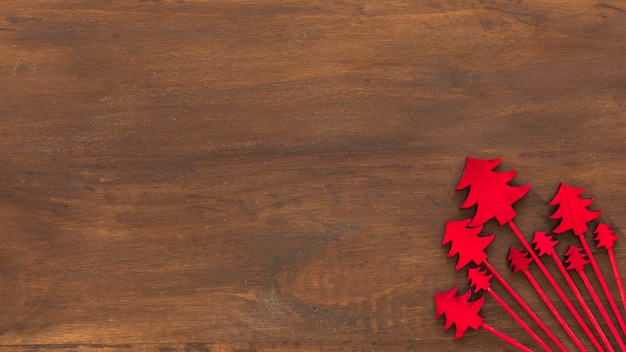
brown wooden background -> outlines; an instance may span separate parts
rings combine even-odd
[[[533,230],[550,230],[556,223],[546,218],[553,210],[547,204],[561,181],[586,189],[603,219],[618,229],[626,225],[626,4],[618,1],[534,0],[324,1],[27,1],[11,0],[0,4],[0,351],[293,351],[334,350],[357,351],[503,351],[511,348],[485,331],[471,331],[459,342],[434,317],[434,293],[459,285],[466,290],[465,272],[456,273],[441,243],[445,220],[471,216],[471,211],[457,210],[465,194],[454,191],[467,155],[482,158],[504,157],[501,170],[518,169],[516,184],[532,183],[530,194],[517,204],[519,226],[529,239]],[[572,346],[522,277],[507,274],[505,258],[507,247],[519,245],[508,229],[488,226],[499,235],[489,250],[492,260],[570,348]],[[488,297],[482,313],[487,322],[534,348],[538,346]],[[626,276],[626,242],[617,241],[616,252]],[[560,252],[573,235],[563,235]],[[606,269],[606,254],[597,252]]]

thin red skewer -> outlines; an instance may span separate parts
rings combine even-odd
[[[488,274],[486,269],[482,271],[480,267],[468,268],[468,280],[470,280],[470,286],[474,286],[474,292],[477,293],[482,290],[491,295],[520,326],[537,342],[538,342],[543,349],[548,352],[552,351],[550,347],[534,332],[532,328],[525,323],[519,316],[496,292],[492,290],[490,281],[493,275]]]
[[[608,252],[610,260],[611,265],[613,270],[616,275],[616,281],[624,308],[625,312],[626,310],[626,299],[624,290],[624,286],[619,270],[614,253],[613,248],[609,249],[608,248]]]
[[[510,260],[510,266],[512,267],[513,273],[520,271],[524,273],[528,280],[540,297],[544,302],[552,314],[562,327],[567,334],[581,351],[588,351],[582,343],[558,311],[558,310],[550,300],[532,274],[529,270],[530,263],[533,262],[531,258],[527,256],[528,253],[522,249],[518,248],[510,248],[507,259]],[[596,339],[594,346],[600,351],[604,350]]]
[[[535,244],[535,249],[539,252],[537,256],[549,255],[555,263],[582,307],[587,316],[590,320],[596,331],[599,335],[602,341],[609,351],[614,351],[613,347],[578,289],[573,280],[556,253],[555,247],[558,241],[545,232],[535,232],[533,239],[533,243]],[[626,347],[612,322],[609,317],[607,323],[611,329],[611,331],[619,344],[622,351],[626,350]],[[605,321],[607,317],[603,315]]]
[[[568,265],[567,270],[574,270],[579,274],[583,282],[608,325],[611,331],[614,335],[622,351],[626,351],[626,347],[623,342],[616,328],[609,316],[593,286],[589,280],[584,270],[585,265],[591,261],[586,256],[582,249],[571,245],[565,253],[565,260]]]
[[[626,325],[619,310],[610,290],[602,273],[597,263],[593,254],[590,249],[588,244],[584,236],[579,236],[584,250],[588,256],[595,273],[604,293],[607,298],[613,312],[616,317],[622,331],[626,334]]]
[[[599,242],[596,245],[597,248],[605,247],[608,253],[612,269],[615,277],[619,292],[622,303],[625,311],[626,311],[626,295],[624,290],[624,286],[614,253],[613,249],[614,243],[618,238],[618,236],[614,235],[615,230],[611,229],[609,225],[604,223],[598,223],[594,232],[596,235],[595,240]]]
[[[490,263],[486,259],[483,263],[487,268],[502,285],[507,291],[524,310],[538,325],[558,347],[561,351],[565,352],[569,351],[562,343],[556,336],[536,314],[532,309],[522,298],[506,281]]]
[[[515,223],[512,220],[507,223],[528,253],[530,253],[531,257],[554,289],[570,311],[587,336],[598,350],[603,350],[597,346],[601,346],[597,339],[576,309],[563,290],[534,251]]]
[[[527,352],[533,352],[532,350],[526,347],[520,343],[494,328],[483,322],[480,326],[481,327],[486,330],[505,341],[511,345],[517,348],[522,351]]]

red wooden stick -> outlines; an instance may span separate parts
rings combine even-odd
[[[532,259],[537,265],[548,281],[572,314],[596,348],[601,345],[588,326],[585,322],[563,290],[534,251],[528,242],[514,222],[510,221],[508,224],[519,240],[524,246],[527,252],[530,253]]]
[[[596,248],[606,248],[608,253],[611,264],[616,281],[619,291],[620,296],[625,312],[626,310],[626,296],[623,283],[619,269],[617,263],[613,249],[614,243],[619,237],[614,235],[615,230],[611,229],[608,224],[598,223],[598,224],[594,232],[596,235],[595,240],[599,242],[596,244]]]
[[[484,296],[474,301],[469,301],[471,294],[470,290],[461,295],[457,296],[458,287],[455,287],[448,291],[435,294],[436,314],[437,319],[445,314],[445,320],[444,329],[448,329],[454,324],[456,328],[455,339],[460,339],[469,328],[477,329],[483,328],[515,347],[526,352],[533,352],[520,343],[485,323],[479,312],[484,303]]]
[[[572,279],[570,274],[565,268],[559,258],[554,247],[559,242],[545,232],[535,232],[532,243],[535,244],[535,248],[538,252],[538,256],[547,255],[551,256],[557,266],[586,314],[592,323],[596,331],[599,335],[602,341],[609,351],[614,351],[613,347],[586,302]],[[611,320],[610,319],[606,322],[613,327],[612,331],[622,350],[626,350],[626,345],[625,347]],[[607,318],[603,315],[605,319]]]
[[[604,293],[607,298],[612,310],[616,317],[622,331],[626,334],[626,324],[624,321],[611,292],[603,275],[594,257],[584,236],[579,236],[584,250],[588,256],[595,273]]]
[[[567,270],[575,270],[580,276],[585,286],[591,295],[595,303],[616,339],[622,351],[626,351],[626,347],[621,339],[620,335],[599,298],[595,290],[584,271],[584,266],[589,263],[589,259],[586,258],[584,253],[581,248],[570,246],[565,254],[566,258],[565,260],[568,265]]]
[[[545,293],[529,270],[530,264],[533,260],[527,256],[527,252],[520,248],[510,248],[507,259],[510,260],[510,266],[512,267],[513,273],[519,272],[519,271],[523,272],[535,290],[539,295],[553,315],[568,335],[574,342],[581,351],[588,351],[572,330]],[[595,346],[599,351],[603,351],[602,346],[596,341]]]
[[[520,326],[534,339],[539,343],[544,350],[549,352],[552,351],[548,345],[526,324],[498,294],[491,289],[490,279],[494,276],[488,274],[487,270],[483,270],[479,267],[468,268],[468,280],[470,280],[470,285],[474,287],[474,292],[477,293],[482,290],[491,295]]]
[[[520,343],[494,328],[483,322],[481,325],[481,327],[515,347],[522,351],[527,352],[533,352],[532,350],[526,347]]]
[[[506,281],[498,272],[486,259],[483,263],[487,268],[509,293],[515,300],[524,310],[538,325],[558,347],[561,351],[565,352],[569,351],[562,343],[556,336],[536,314],[532,309],[522,298]]]

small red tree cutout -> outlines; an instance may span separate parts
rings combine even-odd
[[[575,234],[579,236],[588,230],[587,223],[599,217],[601,213],[600,211],[593,211],[587,209],[595,200],[582,198],[579,196],[586,190],[583,188],[577,188],[561,183],[559,188],[556,194],[551,201],[549,205],[558,206],[558,209],[549,217],[552,219],[561,219],[560,223],[552,232],[559,234],[571,230]]]
[[[501,158],[490,160],[486,160],[476,159],[468,157],[466,161],[465,169],[456,189],[460,190],[470,187],[467,198],[460,207],[466,209],[477,205],[476,213],[469,225],[470,226],[477,226],[481,225],[495,217],[499,224],[503,225],[515,218],[516,213],[512,205],[524,196],[528,191],[531,185],[517,186],[512,186],[508,184],[516,174],[516,170],[512,170],[507,172],[498,172],[493,170],[501,163]]]
[[[510,248],[507,258],[510,262],[509,266],[512,268],[512,272],[515,273],[520,272],[520,271],[524,273],[529,271],[532,260],[529,256],[527,252],[520,248]]]
[[[509,266],[511,267],[513,273],[522,272],[539,295],[553,315],[560,324],[571,339],[582,352],[587,350],[568,324],[555,307],[530,271],[530,264],[533,260],[523,248],[510,248],[507,258],[510,262]],[[602,351],[602,348],[597,340],[593,343]]]
[[[487,269],[483,270],[479,267],[468,268],[468,275],[467,277],[470,282],[470,286],[474,288],[474,292],[476,293],[482,290],[489,291],[491,286],[490,281],[494,275],[488,273]]]
[[[615,242],[619,237],[614,234],[616,230],[610,229],[610,225],[603,223],[599,222],[594,232],[596,235],[595,239],[597,242],[596,247],[600,248],[604,247],[607,251],[611,264],[612,268],[624,309],[626,312],[626,294],[620,272],[618,267],[613,248]]]
[[[556,253],[555,247],[558,243],[558,240],[554,239],[552,235],[547,234],[547,232],[535,232],[532,243],[535,245],[534,249],[538,252],[537,255],[540,256],[547,255],[551,256]]]
[[[557,254],[555,248],[558,242],[554,237],[546,232],[535,232],[532,243],[534,244],[539,256],[547,255],[551,257],[557,266],[577,299],[583,310],[591,322],[594,328],[600,337],[605,346],[611,351],[613,350],[611,344],[585,300],[575,284],[569,273],[564,266]],[[619,343],[621,340],[619,334],[615,337]],[[626,347],[622,350],[626,350]]]
[[[470,328],[474,329],[483,328],[504,340],[519,349],[526,352],[533,352],[528,348],[485,323],[479,313],[484,303],[484,296],[474,301],[469,301],[471,294],[470,290],[459,296],[456,296],[459,287],[455,287],[450,290],[435,294],[436,314],[437,320],[443,315],[445,315],[444,329],[447,330],[454,324],[456,329],[455,335],[455,339],[460,339],[465,333]]]
[[[567,270],[574,270],[578,272],[584,271],[584,266],[591,262],[586,257],[581,247],[570,246],[565,254],[565,263],[568,264]]]
[[[486,236],[479,236],[482,230],[482,226],[476,227],[467,227],[471,219],[459,220],[454,221],[450,220],[446,221],[446,225],[444,237],[442,243],[444,245],[452,243],[447,257],[452,257],[458,254],[458,258],[456,270],[460,270],[471,262],[479,265],[489,257],[484,251],[486,247],[490,245],[494,238],[493,234]]]

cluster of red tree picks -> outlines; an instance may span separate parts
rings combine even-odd
[[[457,256],[456,271],[473,264],[468,270],[468,279],[475,293],[482,291],[494,298],[503,309],[546,351],[552,351],[551,345],[562,351],[567,351],[566,347],[506,281],[489,262],[485,249],[494,240],[494,234],[482,235],[483,225],[495,217],[500,226],[509,226],[524,248],[510,248],[508,257],[513,273],[522,272],[567,335],[580,351],[587,351],[586,347],[576,335],[539,284],[530,270],[533,263],[537,266],[573,316],[597,351],[615,351],[614,342],[621,351],[626,351],[622,337],[626,335],[626,324],[587,241],[588,223],[600,217],[600,212],[588,209],[594,200],[582,198],[583,189],[561,184],[550,204],[558,207],[550,219],[560,219],[559,225],[553,230],[552,234],[560,234],[570,231],[579,238],[582,247],[570,246],[564,254],[564,263],[554,249],[558,241],[548,232],[535,232],[531,245],[523,235],[513,221],[517,214],[512,205],[528,193],[530,185],[513,186],[508,183],[515,177],[516,170],[505,172],[494,171],[502,159],[484,160],[467,157],[462,177],[456,189],[461,190],[469,187],[468,195],[461,208],[476,207],[475,215],[468,219],[446,221],[443,245],[450,245],[448,257]],[[457,296],[458,288],[435,294],[436,318],[445,315],[445,330],[454,324],[456,328],[455,339],[461,338],[470,327],[474,329],[484,328],[522,351],[532,351],[531,349],[487,324],[479,314],[485,299],[484,295],[472,301],[470,290]],[[594,230],[596,247],[606,249],[624,310],[626,312],[626,303],[623,285],[613,250],[614,243],[618,238],[608,224],[598,222]],[[551,342],[544,341],[491,287],[490,280],[495,278],[545,334]],[[551,257],[563,276],[587,319],[584,319],[540,259],[543,256]],[[570,275],[570,271],[578,274],[609,330],[613,343],[602,328]],[[605,296],[619,329],[602,302],[585,272],[585,265],[590,263]]]

